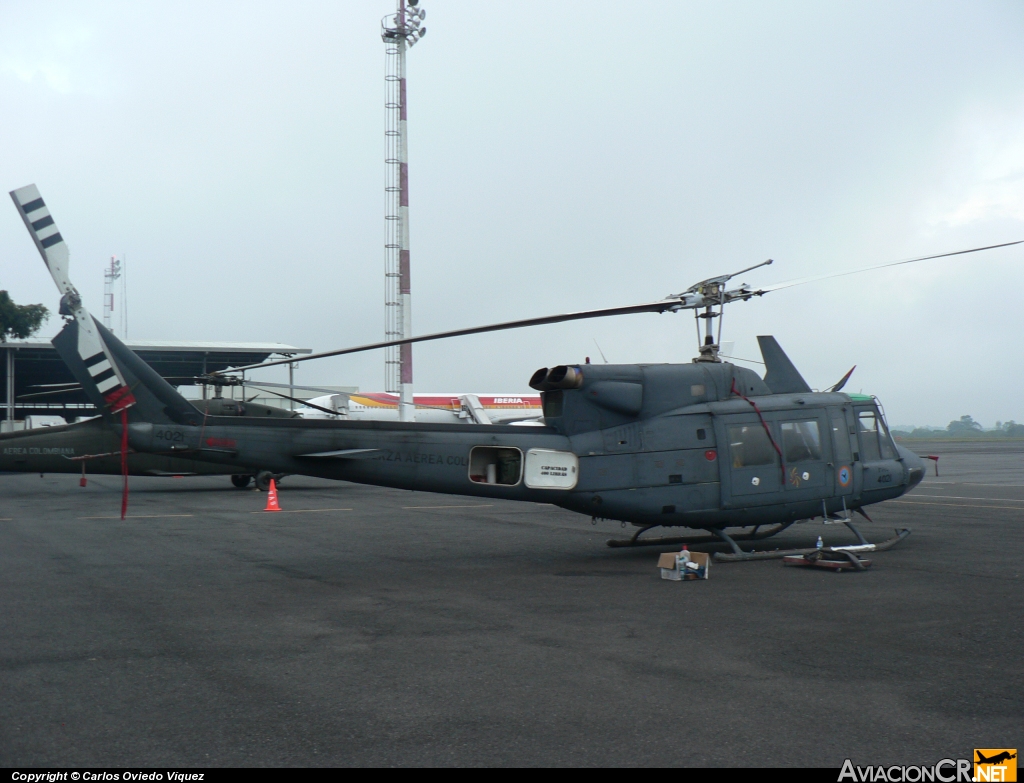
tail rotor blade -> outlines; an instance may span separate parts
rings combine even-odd
[[[116,412],[135,404],[135,399],[125,382],[121,372],[100,335],[99,327],[81,302],[81,297],[69,279],[69,250],[52,216],[37,187],[33,184],[9,192],[29,232],[61,295],[61,315],[73,315],[77,326],[77,353],[84,363],[95,386],[112,412]]]
[[[69,278],[69,251],[36,185],[31,184],[10,192],[21,216],[62,296],[68,294],[78,294]]]

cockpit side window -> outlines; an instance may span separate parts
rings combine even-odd
[[[857,423],[861,446],[861,460],[866,461],[877,461],[881,459],[881,455],[879,442],[878,419],[874,410],[858,410],[857,415]]]
[[[857,419],[862,451],[861,456],[862,460],[867,461],[886,459],[897,459],[898,455],[883,418],[877,409],[857,409]]]
[[[880,413],[876,418],[879,433],[880,449],[882,459],[896,459],[897,455],[890,433],[888,432],[886,424]]]

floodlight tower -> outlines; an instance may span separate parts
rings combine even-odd
[[[109,268],[104,271],[103,323],[108,330],[112,330],[112,316],[114,308],[114,282],[121,277],[121,261],[112,256],[110,260]]]
[[[425,11],[419,7],[419,0],[398,0],[397,12],[382,19],[382,38],[386,47],[386,218],[387,230],[386,253],[386,315],[385,340],[411,338],[411,289],[410,266],[406,66],[406,52],[425,35]],[[414,421],[412,347],[408,344],[386,349],[385,368],[386,391],[400,393],[399,412],[401,421]]]

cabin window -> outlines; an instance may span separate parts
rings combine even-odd
[[[841,413],[833,412],[830,416],[833,440],[837,461],[841,463],[849,462],[851,458],[850,440],[847,426],[845,418]]]
[[[696,432],[697,440],[706,440],[706,432],[704,428],[699,428]]]
[[[469,477],[472,482],[480,483],[506,485],[515,485],[520,482],[522,471],[522,453],[518,448],[504,447],[493,447],[479,446],[473,448],[470,455]]]
[[[783,422],[781,426],[783,454],[786,464],[822,460],[821,442],[818,421]]]
[[[774,463],[776,454],[773,446],[764,427],[759,422],[754,424],[729,426],[728,431],[732,460],[732,468],[740,468],[754,466],[769,465]]]

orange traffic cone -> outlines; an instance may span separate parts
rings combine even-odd
[[[276,486],[274,479],[271,478],[267,498],[267,505],[264,511],[271,512],[279,512],[282,510],[279,505],[278,500]]]

